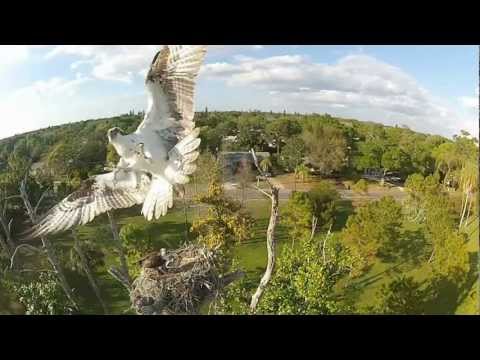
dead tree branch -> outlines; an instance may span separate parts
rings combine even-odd
[[[116,268],[113,267],[109,269],[108,272],[112,277],[123,285],[130,294],[131,289],[130,280],[126,278],[122,271]]]
[[[5,236],[5,240],[2,235],[0,237],[0,241],[7,255],[11,257],[13,249],[15,248],[15,244],[11,236],[11,227],[13,219],[7,220],[7,212],[6,214],[8,199],[4,193],[0,210],[0,223],[2,227]]]
[[[78,255],[80,259],[81,265],[88,279],[90,286],[94,292],[98,300],[102,307],[104,314],[108,314],[108,309],[101,295],[100,289],[96,281],[93,273],[91,269],[87,258],[83,250],[79,239],[75,230],[72,230],[72,235],[74,239],[74,249]]]
[[[16,248],[13,253],[13,254],[10,259],[10,269],[13,269],[14,265],[14,261],[16,256],[20,249],[27,248],[36,252],[41,253],[42,251],[42,250],[27,244],[23,244],[16,247]]]
[[[122,272],[123,274],[121,277],[122,284],[125,280],[128,284],[128,288],[129,290],[132,282],[129,272],[128,266],[124,249],[120,238],[118,228],[114,216],[112,212],[108,211],[107,213],[113,237],[119,253],[121,267],[119,271],[117,268],[114,272],[116,275],[109,271],[109,272],[114,278],[118,280],[118,271]]]
[[[326,262],[326,246],[329,236],[330,238],[331,232],[331,231],[333,224],[331,224],[329,229],[328,232],[325,237],[322,248],[323,263],[325,266]]]
[[[257,306],[264,292],[270,281],[275,268],[276,256],[276,243],[275,232],[278,220],[279,212],[279,189],[272,184],[259,165],[257,156],[252,148],[251,152],[255,165],[258,171],[270,188],[270,194],[257,187],[260,192],[270,198],[271,202],[271,211],[268,229],[267,230],[267,251],[268,257],[266,270],[255,293],[252,297],[250,307],[251,313],[256,313]]]
[[[52,243],[45,237],[40,237],[43,247],[46,251],[47,256],[50,263],[57,276],[64,291],[67,297],[75,309],[79,309],[78,305],[74,298],[72,290],[66,279],[65,275],[62,268],[61,268],[59,260],[55,253],[55,250]],[[20,185],[20,196],[22,199],[28,215],[33,225],[37,223],[37,215],[34,208],[31,203],[28,196],[26,188],[26,180],[28,173],[27,171],[24,179]]]

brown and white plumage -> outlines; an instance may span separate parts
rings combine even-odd
[[[148,108],[144,119],[136,131],[129,135],[123,135],[121,129],[111,129],[108,133],[109,140],[121,158],[116,170],[111,173],[97,176],[86,182],[79,191],[72,194],[49,211],[34,227],[32,232],[35,237],[64,231],[78,225],[84,225],[99,215],[113,209],[126,208],[143,203],[142,214],[149,220],[156,219],[167,214],[169,208],[173,206],[173,186],[187,184],[190,176],[196,169],[195,162],[199,155],[198,149],[200,144],[199,132],[194,123],[194,98],[195,82],[206,53],[206,46],[186,45],[165,46],[155,57],[146,78],[146,86],[148,94]]]
[[[131,170],[120,170],[116,173],[110,173],[96,176],[84,182],[80,189],[71,194],[45,214],[36,224],[29,235],[29,237],[39,237],[48,234],[55,234],[69,229],[78,225],[84,225],[94,220],[94,218],[111,210],[127,208],[137,205],[142,204],[149,189],[151,181],[149,175]]]

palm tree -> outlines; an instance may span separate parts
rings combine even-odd
[[[302,180],[303,184],[309,176],[310,172],[307,166],[303,164],[299,164],[295,169],[295,178],[299,178]]]
[[[260,162],[260,167],[263,172],[266,173],[270,171],[272,167],[272,163],[270,158],[268,157],[267,157]]]

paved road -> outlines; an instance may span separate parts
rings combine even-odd
[[[367,194],[364,195],[355,193],[351,190],[345,190],[342,185],[336,188],[342,198],[342,199],[349,200],[353,202],[363,202],[367,201],[378,200],[385,196],[391,196],[400,201],[404,199],[406,195],[403,188],[398,187],[386,188],[380,191],[374,190],[369,190]],[[242,190],[238,188],[235,184],[227,183],[224,186],[226,193],[230,196],[238,199],[242,199]],[[265,199],[265,196],[255,189],[247,188],[244,194],[246,200],[258,200]],[[276,183],[276,184],[280,189],[279,196],[282,201],[289,199],[293,190],[286,188],[280,184]],[[261,187],[265,189],[265,186]]]

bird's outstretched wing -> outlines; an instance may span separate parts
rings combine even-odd
[[[147,174],[131,170],[120,170],[115,176],[113,172],[97,176],[83,183],[81,188],[67,197],[49,211],[25,234],[25,238],[35,238],[58,233],[70,229],[75,226],[80,225],[84,225],[92,221],[96,217],[111,210],[116,209],[128,208],[143,203],[148,192],[151,181]]]
[[[189,45],[185,46],[176,45],[164,47],[155,57],[147,75],[146,84],[149,94],[149,106],[144,120],[136,131],[152,145],[159,141],[166,151],[168,163],[163,173],[153,174],[152,184],[143,205],[142,213],[149,220],[156,219],[167,214],[168,209],[173,206],[173,187],[177,184],[187,184],[189,176],[195,171],[196,167],[194,163],[199,155],[197,150],[200,144],[199,130],[195,129],[194,116],[195,111],[194,106],[195,81],[206,54],[206,46]]]
[[[193,120],[195,111],[194,106],[195,82],[206,54],[207,46],[201,45],[171,45],[163,48],[155,57],[146,78],[146,85],[149,95],[149,106],[144,120],[136,131],[145,133],[156,132],[171,144],[167,149],[171,150],[176,143],[191,133],[195,127]]]
[[[175,184],[183,185],[189,182],[189,176],[195,172],[196,168],[195,162],[199,155],[198,148],[200,144],[199,133],[199,129],[194,129],[189,135],[179,142],[175,146],[168,154],[168,164],[164,172],[163,176],[153,176],[152,183],[148,194],[145,199],[143,206],[142,213],[147,220],[157,219],[167,214],[169,208],[173,207],[173,188]]]

